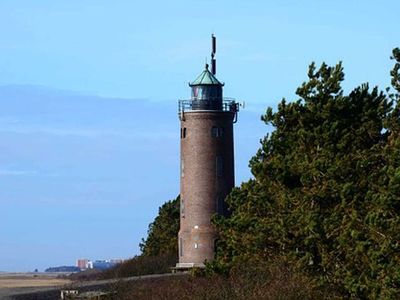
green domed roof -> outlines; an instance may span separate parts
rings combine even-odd
[[[208,69],[208,65],[207,63],[205,69],[192,83],[188,84],[191,86],[202,85],[218,85],[223,86],[224,84],[219,81]]]

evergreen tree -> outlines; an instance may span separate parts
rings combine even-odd
[[[316,278],[320,284],[334,284],[350,295],[361,297],[380,297],[389,298],[399,296],[400,274],[400,217],[400,189],[398,110],[392,108],[397,94],[389,96],[364,84],[345,95],[341,87],[344,75],[341,63],[333,67],[322,64],[318,71],[312,63],[308,73],[309,79],[296,90],[299,100],[289,103],[283,99],[274,113],[270,107],[262,118],[265,123],[273,125],[275,130],[263,139],[261,148],[251,160],[250,165],[254,178],[233,191],[227,200],[232,212],[231,217],[214,219],[221,235],[216,260],[210,267],[228,269],[240,261],[254,262],[281,259]],[[394,50],[394,57],[397,62],[392,72],[393,86],[399,92],[399,50]]]
[[[171,254],[177,256],[178,251],[177,246],[178,242],[177,238],[179,229],[180,211],[180,198],[179,195],[176,199],[168,201],[160,207],[158,215],[149,226],[147,240],[142,239],[142,243],[139,245],[143,256],[157,256],[167,254]]]
[[[392,81],[391,80],[392,85],[399,94],[400,92],[400,50],[399,48],[395,48],[393,51],[393,57],[392,55],[391,59],[395,60],[395,64],[393,70],[391,71]]]

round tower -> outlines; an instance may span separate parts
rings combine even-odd
[[[210,220],[214,214],[226,215],[227,211],[224,199],[234,186],[234,165],[233,124],[237,120],[238,105],[233,98],[223,98],[223,85],[215,76],[216,65],[214,57],[215,53],[215,39],[213,35],[212,40],[213,49],[212,54],[212,70],[206,63],[205,70],[189,85],[191,89],[191,99],[179,101],[179,116],[181,123],[181,151],[180,194],[181,203],[180,222],[180,229],[178,237],[179,249],[179,262],[176,267],[180,268],[203,267],[205,261],[211,261],[214,257],[215,242],[219,235]]]

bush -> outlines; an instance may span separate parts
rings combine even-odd
[[[116,288],[115,293],[112,299],[225,299],[319,299],[339,299],[340,295],[333,290],[321,289],[309,278],[296,273],[285,264],[276,263],[272,265],[249,265],[243,264],[232,269],[230,276],[215,275],[207,276],[193,276],[187,275],[176,277],[149,279],[127,283],[119,283]]]
[[[261,140],[261,147],[250,163],[253,179],[234,189],[226,200],[231,211],[230,217],[216,217],[214,221],[220,233],[216,259],[211,265],[210,269],[225,273],[242,261],[257,260],[271,262],[281,256],[297,271],[312,277],[319,284],[328,286],[332,284],[346,292],[348,296],[364,298],[400,299],[400,244],[400,141],[400,109],[399,94],[388,94],[364,84],[346,94],[340,86],[345,77],[341,63],[332,67],[322,64],[318,70],[313,63],[308,72],[309,79],[297,89],[298,100],[291,102],[281,101],[276,111],[269,108],[261,119],[267,124],[273,126],[274,131]],[[392,74],[394,88],[399,91],[400,50],[396,50],[393,54],[397,62]]]
[[[156,256],[137,256],[114,267],[101,273],[99,276],[99,279],[106,279],[119,278],[144,275],[153,274],[171,273],[171,267],[176,266],[177,260],[175,253],[172,254],[164,254]]]

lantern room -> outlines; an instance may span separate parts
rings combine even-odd
[[[223,97],[223,93],[222,88],[224,84],[220,82],[208,68],[210,67],[206,63],[205,69],[193,82],[189,84],[192,90],[191,99],[192,103],[192,110],[222,110]]]

